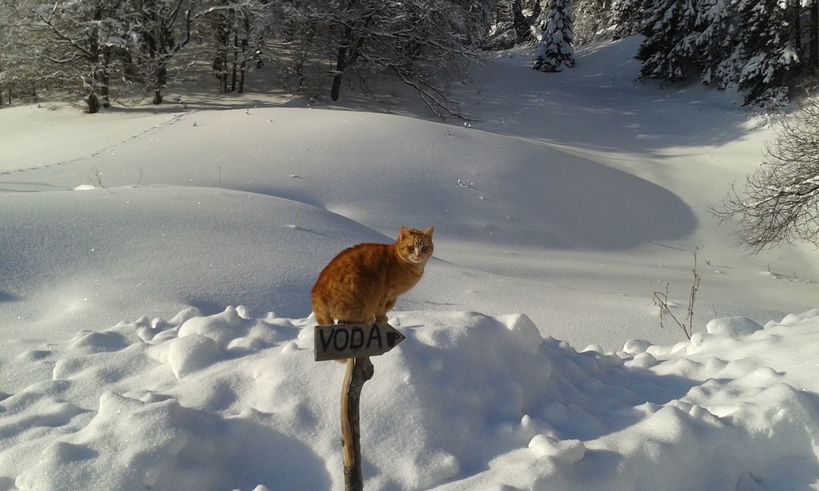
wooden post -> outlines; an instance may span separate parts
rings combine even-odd
[[[363,477],[361,467],[360,428],[360,421],[359,404],[361,391],[365,382],[373,377],[374,368],[368,357],[347,359],[345,376],[342,389],[340,409],[341,415],[342,448],[345,484],[345,491],[363,491]]]
[[[346,360],[346,370],[342,388],[340,407],[344,475],[346,491],[362,491],[364,482],[361,462],[359,402],[364,383],[374,376],[374,368],[369,357],[383,354],[392,349],[407,337],[385,322],[381,324],[345,324],[319,325],[314,327],[314,349],[316,361],[335,360]]]

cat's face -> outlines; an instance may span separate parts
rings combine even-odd
[[[432,235],[434,230],[432,226],[423,231],[402,227],[399,237],[396,243],[396,247],[399,255],[406,261],[413,264],[423,264],[427,262],[433,253]]]

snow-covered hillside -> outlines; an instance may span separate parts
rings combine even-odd
[[[475,72],[475,84],[454,87],[472,120],[450,125],[413,116],[411,105],[399,115],[331,107],[262,107],[158,112],[122,108],[91,116],[57,104],[0,110],[0,132],[6,137],[0,162],[0,489],[331,489],[343,488],[337,417],[342,365],[313,362],[309,290],[319,271],[340,249],[360,241],[391,241],[400,226],[435,226],[435,257],[418,286],[399,302],[390,322],[409,337],[399,348],[374,360],[377,375],[364,387],[362,441],[367,489],[781,489],[815,488],[819,479],[817,372],[816,252],[796,245],[753,256],[736,246],[728,226],[718,226],[707,209],[758,164],[763,141],[772,135],[762,119],[737,106],[731,95],[693,87],[660,88],[635,82],[634,39],[590,47],[577,53],[577,67],[555,75],[531,71],[528,56],[506,52]],[[673,304],[686,304],[694,247],[699,247],[701,283],[692,342],[670,327],[661,330],[651,293],[669,283]]]

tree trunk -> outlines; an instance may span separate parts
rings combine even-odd
[[[801,16],[802,9],[800,4],[800,0],[791,0],[791,8],[793,20],[793,36],[794,48],[800,59],[803,59],[804,54],[803,52]]]
[[[108,47],[104,47],[102,54],[102,66],[96,75],[98,82],[99,89],[102,107],[106,108],[110,107],[110,82],[111,78],[110,73],[110,66],[112,55],[112,48]]]
[[[346,45],[338,49],[336,69],[336,73],[333,79],[331,90],[331,99],[336,102],[339,98],[343,71],[345,67],[346,55],[347,50]]]
[[[99,94],[101,107],[107,108],[110,107],[110,91],[109,87],[110,79],[110,74],[104,69],[95,76],[97,77]],[[95,84],[97,83],[95,80]]]
[[[331,90],[331,99],[336,102],[339,98],[342,79],[342,75],[340,74],[335,75],[333,79]]]
[[[238,40],[238,32],[234,31],[233,42],[232,50],[233,50],[232,72],[231,77],[231,92],[235,92],[237,89],[237,81],[239,57]]]
[[[810,61],[808,65],[813,68],[814,74],[819,66],[819,0],[813,0],[810,7],[810,24],[809,28],[810,56]]]
[[[163,63],[157,69],[155,79],[154,96],[152,102],[154,105],[158,105],[162,103],[163,97],[161,92],[166,83],[167,69]]]
[[[227,71],[228,61],[227,47],[228,49],[227,42],[222,53],[222,62],[221,83],[222,92],[226,95],[229,91]]]
[[[85,101],[87,105],[89,115],[90,114],[94,114],[99,112],[100,106],[100,102],[98,97],[96,93],[92,89],[91,93],[85,97]]]
[[[247,69],[248,60],[247,53],[249,44],[250,28],[249,20],[245,17],[244,22],[244,29],[243,38],[241,42],[241,53],[240,74],[240,78],[238,92],[240,93],[244,93],[244,89]]]
[[[331,99],[335,102],[339,98],[343,72],[346,67],[346,63],[347,49],[350,45],[351,41],[352,31],[350,24],[347,24],[344,30],[344,35],[340,42],[337,54],[336,73],[333,78],[331,90]],[[349,12],[356,0],[345,0],[343,8],[344,12]]]

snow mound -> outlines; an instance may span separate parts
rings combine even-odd
[[[740,316],[714,319],[706,325],[707,332],[711,334],[733,337],[737,337],[746,336],[762,329],[761,325],[749,318]]]
[[[539,457],[547,457],[569,464],[574,464],[581,460],[585,454],[585,447],[581,441],[577,440],[562,440],[543,434],[538,434],[530,440],[528,447],[533,453]]]
[[[299,484],[311,489],[319,489],[327,484],[320,476],[298,475],[305,464],[321,465],[303,446],[284,437],[278,432],[259,422],[264,416],[251,414],[225,418],[181,406],[177,400],[149,394],[141,400],[106,391],[100,398],[95,416],[84,427],[67,438],[50,443],[43,449],[38,464],[18,476],[14,484],[20,489],[159,489],[192,490],[250,488],[260,480],[285,488],[288,483]]]
[[[0,193],[0,227],[4,232],[0,256],[0,303],[13,321],[3,325],[10,338],[35,336],[67,337],[76,334],[76,324],[97,325],[152,312],[166,316],[190,305],[208,313],[217,313],[227,305],[240,303],[258,311],[275,309],[292,317],[309,314],[309,290],[323,264],[341,249],[357,242],[387,240],[381,234],[315,206],[275,197],[225,190],[167,186],[113,188],[86,192]]]
[[[374,489],[470,489],[505,486],[542,489],[722,489],[741,483],[740,489],[773,489],[783,480],[809,483],[816,470],[817,400],[786,382],[779,367],[759,365],[756,354],[782,342],[782,329],[794,334],[816,331],[817,318],[809,317],[798,323],[769,325],[750,337],[704,336],[684,349],[629,341],[630,353],[578,352],[562,341],[542,337],[526,315],[488,316],[472,312],[398,312],[391,320],[408,338],[392,352],[373,359],[376,372],[362,396],[362,445],[367,486]],[[339,489],[342,485],[337,413],[343,367],[338,364],[313,362],[313,319],[281,319],[270,313],[255,318],[241,305],[210,316],[188,308],[169,320],[143,318],[96,332],[82,331],[71,339],[18,355],[14,369],[20,388],[0,399],[0,468],[0,482],[21,489]],[[737,359],[723,359],[725,343],[733,343]]]
[[[288,199],[320,207],[392,236],[400,225],[424,226],[433,222],[451,238],[482,243],[558,248],[575,247],[609,250],[682,237],[696,225],[692,212],[675,194],[646,180],[541,143],[395,115],[294,108],[260,108],[249,113],[243,110],[196,111],[197,126],[190,125],[191,113],[177,113],[175,122],[158,128],[148,146],[142,137],[116,143],[116,159],[101,151],[77,165],[27,170],[23,176],[10,176],[8,186],[19,180],[20,189],[30,190],[32,174],[48,173],[67,190],[87,182],[89,167],[102,174],[109,190],[132,186],[144,174],[146,181],[163,185],[220,188]],[[642,205],[651,201],[651,210]]]

